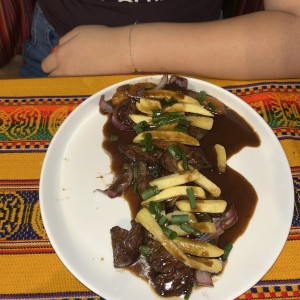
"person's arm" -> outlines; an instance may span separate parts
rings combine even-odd
[[[137,24],[132,28],[131,39],[131,53],[135,68],[140,72],[161,72],[189,74],[206,77],[231,78],[239,79],[300,77],[300,0],[265,0],[265,11],[228,19],[202,23],[185,24],[173,23],[157,23]],[[54,71],[49,75],[68,75],[130,73],[133,69],[129,53],[130,49],[128,40],[130,27],[108,28],[100,26],[96,27],[94,40],[101,36],[104,48],[93,45],[87,27],[78,28],[79,32],[70,39],[65,36],[61,41],[59,50],[45,60],[42,66],[46,72]],[[93,53],[89,53],[89,57],[81,59],[75,55],[74,48],[81,38],[82,51],[88,44],[82,42],[83,37],[90,40]],[[83,36],[81,30],[87,30]],[[106,37],[102,37],[105,32]]]

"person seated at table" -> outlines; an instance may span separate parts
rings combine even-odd
[[[64,76],[145,73],[177,73],[216,78],[235,79],[263,79],[300,77],[300,0],[264,0],[265,10],[226,19],[220,18],[222,0],[103,0],[40,0],[35,10],[32,26],[32,40],[26,43],[24,50],[25,63],[21,68],[21,74],[26,77],[45,76]]]

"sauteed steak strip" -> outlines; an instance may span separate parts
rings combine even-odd
[[[161,244],[149,236],[147,240],[146,244],[150,249],[150,251],[146,258],[147,263],[149,268],[148,277],[149,275],[149,281],[156,292],[160,295],[165,297],[174,296],[179,296],[185,293],[189,290],[190,286],[195,280],[195,274],[193,269],[186,266],[176,258],[171,255]]]
[[[155,149],[150,152],[143,151],[143,148],[138,144],[127,144],[125,145],[119,145],[119,149],[120,153],[124,155],[126,158],[132,162],[137,161],[142,161],[148,164],[153,165],[157,164],[158,161],[164,152],[160,149]]]
[[[111,234],[112,246],[113,250],[114,266],[116,268],[120,268],[128,266],[135,262],[139,255],[139,247],[144,243],[145,235],[145,231],[142,225],[134,221],[131,221],[131,227],[130,231],[125,230],[118,226],[115,226],[110,230]]]

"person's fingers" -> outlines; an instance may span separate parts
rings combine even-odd
[[[69,43],[72,39],[76,37],[78,33],[77,34],[76,28],[59,39],[59,44],[55,46],[51,49],[51,54],[48,55],[44,60],[41,65],[42,69],[45,73],[50,73],[54,71],[59,66],[59,62],[57,54],[57,51],[63,46]]]
[[[58,67],[58,63],[55,51],[49,55],[42,61],[41,66],[42,70],[46,73],[49,73],[53,71]]]

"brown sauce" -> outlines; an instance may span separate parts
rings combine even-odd
[[[219,186],[222,192],[221,197],[229,203],[234,205],[236,211],[239,219],[237,223],[220,236],[219,245],[221,248],[228,242],[234,242],[245,231],[250,220],[255,210],[258,198],[255,190],[251,184],[240,174],[238,172],[227,166],[226,171],[223,175],[218,172],[215,164],[213,171],[203,171],[202,173]],[[260,141],[257,135],[249,124],[244,119],[231,109],[227,109],[226,115],[220,116],[215,116],[215,119],[213,127],[210,133],[205,136],[201,141],[201,147],[204,151],[209,161],[214,165],[216,161],[215,153],[212,149],[214,144],[217,143],[221,144],[225,147],[228,158],[239,152],[243,148],[247,146],[256,147],[260,145]]]
[[[233,242],[245,231],[250,220],[254,212],[257,202],[257,195],[252,185],[239,173],[227,166],[225,174],[220,174],[217,170],[215,163],[216,159],[213,148],[214,144],[218,143],[224,145],[228,158],[237,153],[246,146],[257,147],[260,143],[258,136],[249,124],[244,119],[231,109],[227,109],[225,115],[216,115],[214,118],[214,124],[212,129],[200,142],[200,146],[204,151],[209,161],[214,165],[213,170],[202,171],[202,173],[219,186],[222,192],[221,197],[229,203],[234,205],[239,218],[238,223],[225,232],[220,238],[219,245],[221,247],[228,242]],[[118,153],[118,144],[124,144],[131,143],[135,135],[135,132],[125,131],[121,131],[111,124],[109,117],[103,129],[104,136],[107,137],[103,143],[103,147],[111,157],[111,169],[114,174],[119,174],[124,171],[123,166],[127,161]],[[140,204],[140,196],[132,191],[132,189],[127,189],[124,194],[125,199],[127,200],[130,208],[132,220],[141,207]],[[120,140],[112,142],[108,139],[111,135],[118,135]]]

